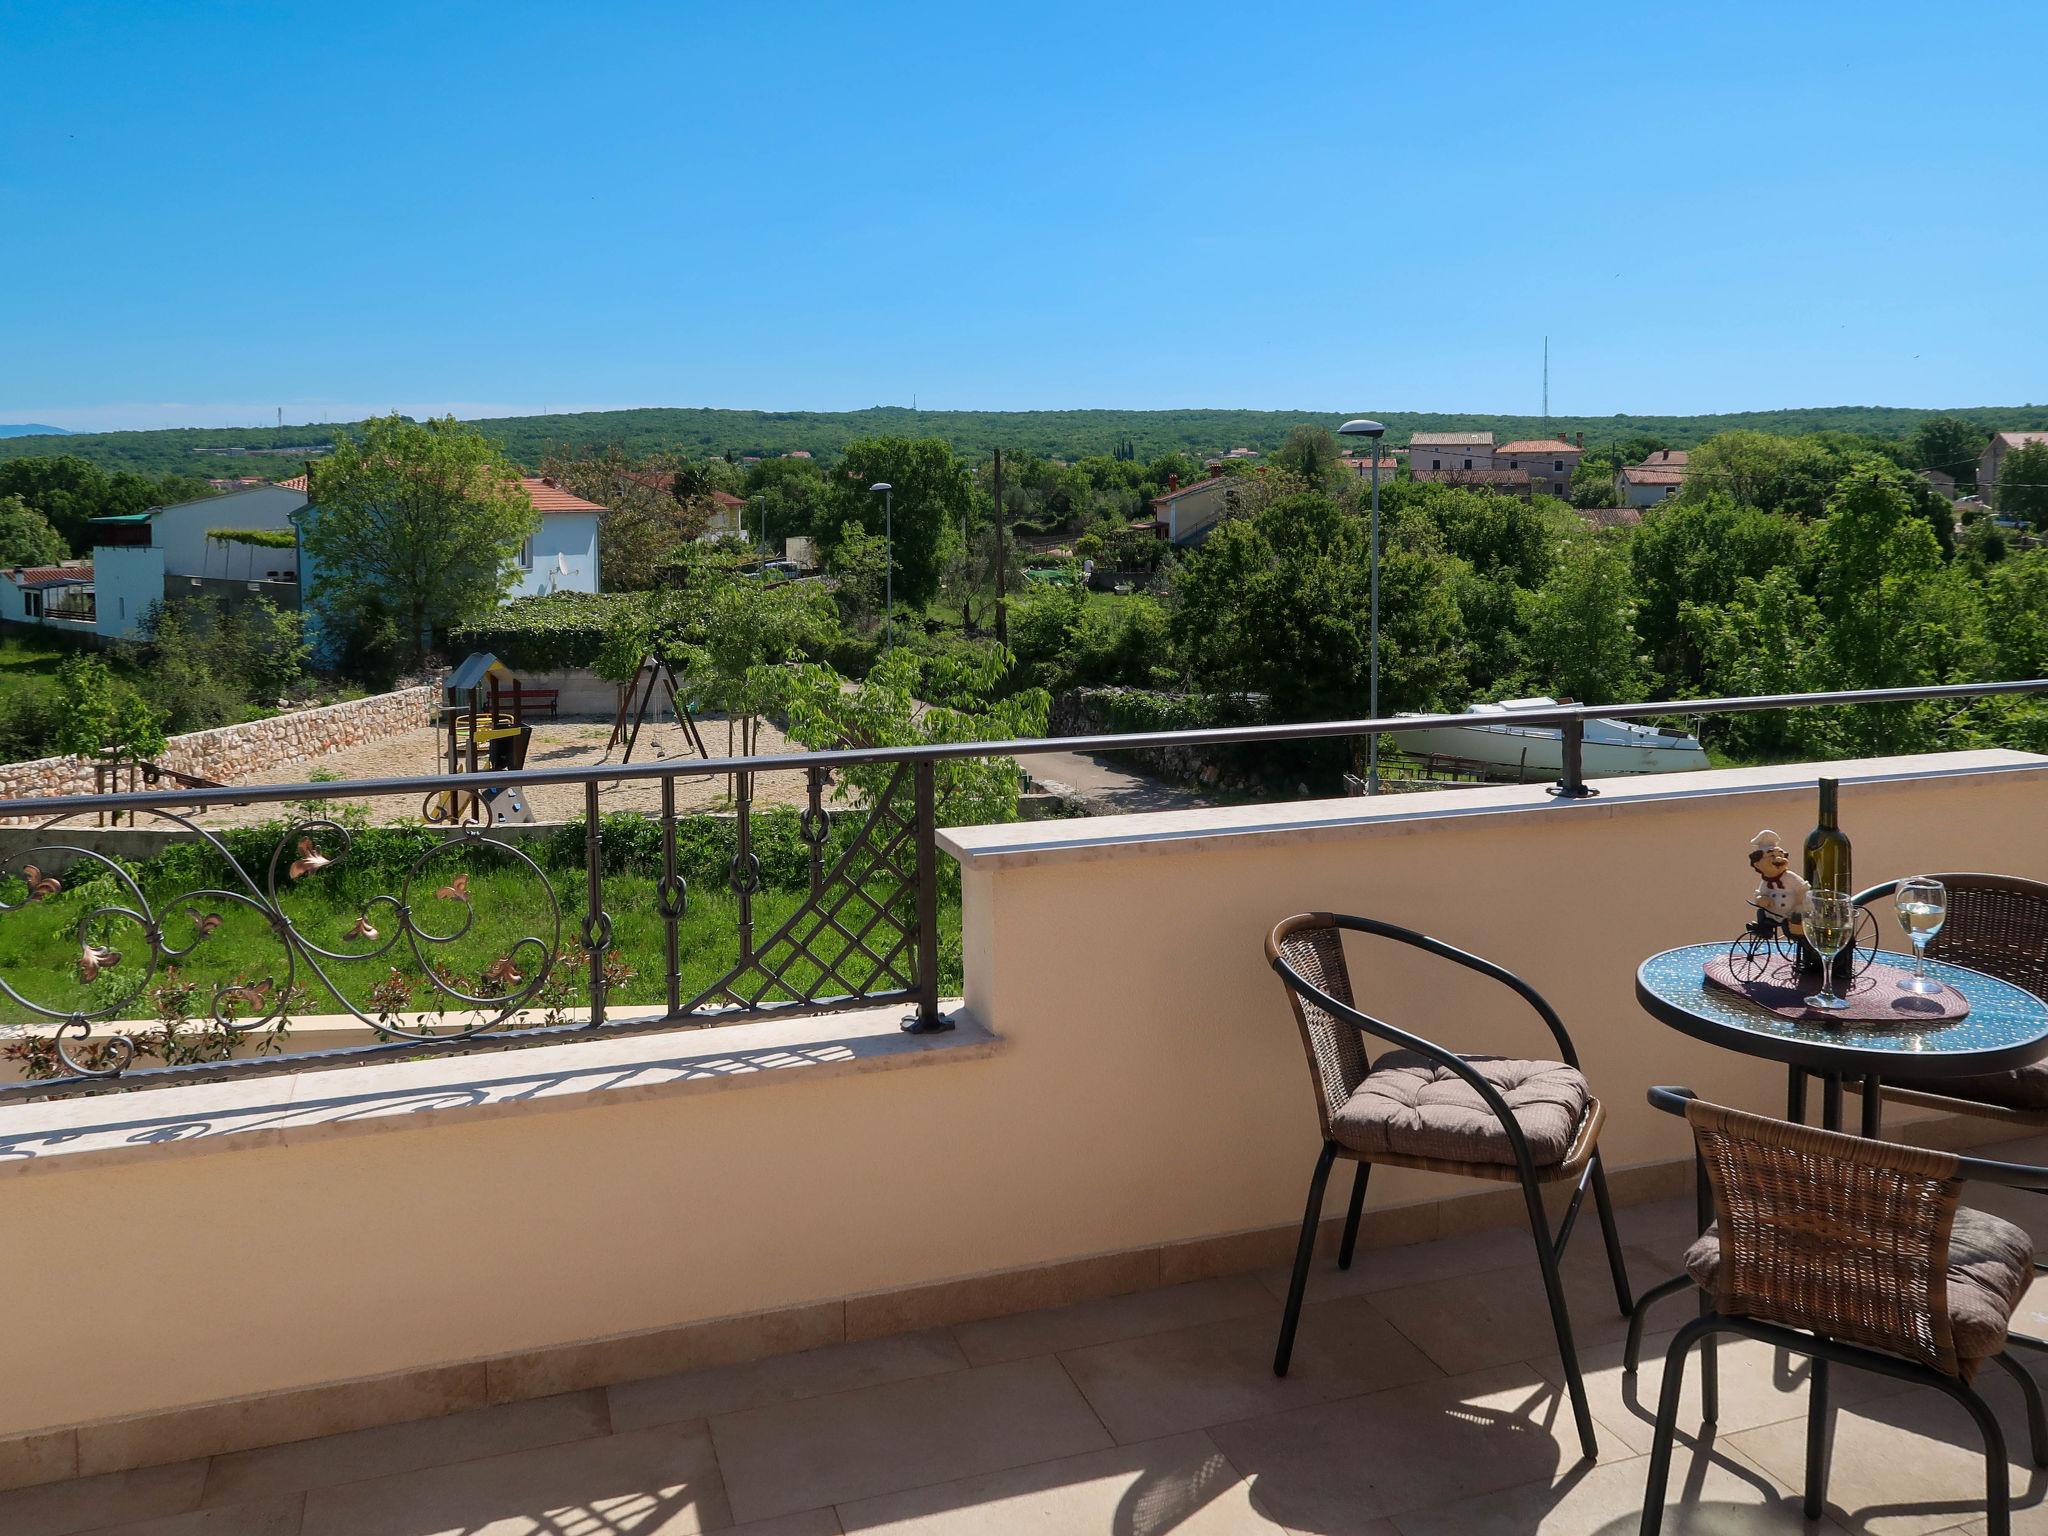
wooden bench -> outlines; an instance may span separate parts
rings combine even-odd
[[[536,714],[544,710],[549,718],[558,718],[559,689],[550,688],[540,689],[522,687],[515,694],[508,691],[499,693],[497,701],[500,708],[516,706],[516,713],[522,716]]]

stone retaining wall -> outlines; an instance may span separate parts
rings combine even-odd
[[[295,711],[260,720],[172,737],[155,761],[176,772],[233,784],[284,762],[306,760],[337,750],[381,740],[433,722],[440,689],[424,685],[318,708]],[[56,757],[0,766],[0,798],[92,794],[96,788],[93,764],[79,757]]]

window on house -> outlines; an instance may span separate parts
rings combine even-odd
[[[1463,469],[1470,470],[1473,466],[1473,460],[1468,457],[1463,460]]]
[[[1562,460],[1555,460],[1552,468],[1556,472],[1562,472],[1564,468],[1564,464]]]
[[[1519,468],[1519,460],[1511,460],[1510,463],[1509,468],[1514,469]]]
[[[1431,459],[1431,468],[1434,470],[1440,470],[1442,466],[1440,457]]]
[[[533,569],[533,540],[531,536],[523,540],[520,550],[519,557],[520,566],[524,569],[529,570]]]
[[[43,610],[43,594],[39,591],[28,591],[23,593],[24,615],[30,618],[38,618],[42,616]]]

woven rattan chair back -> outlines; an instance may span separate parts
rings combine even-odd
[[[2048,884],[2007,876],[1959,873],[1933,876],[1947,887],[1946,916],[1943,927],[1929,944],[1929,955],[1991,974],[2048,999]]]
[[[1360,1030],[1302,994],[1283,974],[1283,983],[1302,1038],[1316,1094],[1320,1126],[1325,1139],[1330,1138],[1333,1113],[1347,1103],[1369,1071],[1370,1059]],[[1311,913],[1289,918],[1275,928],[1268,939],[1269,958],[1279,958],[1308,983],[1347,1007],[1355,1005],[1340,929],[1327,914]]]
[[[1960,1375],[1949,1315],[1945,1274],[1959,1187],[1955,1155],[1889,1144],[1755,1116],[1694,1100],[1685,1107],[1712,1189],[1720,1247],[1714,1306],[1722,1315],[1758,1318],[1904,1356],[1953,1378]]]

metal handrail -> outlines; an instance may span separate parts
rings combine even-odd
[[[1594,705],[1568,704],[1501,715],[1464,712],[1316,722],[934,744],[581,767],[481,771],[463,774],[274,785],[236,785],[231,798],[238,804],[528,786],[622,782],[924,762],[1063,752],[1103,752],[1211,745],[1246,745],[1401,733],[1465,725],[1561,726],[1567,752],[1559,793],[1574,798],[1586,792],[1571,751],[1586,722],[1671,715],[1696,716],[1852,705],[1864,706],[2048,693],[2048,678],[2016,681]],[[0,818],[19,819],[80,812],[213,805],[227,796],[195,790],[0,799]]]

